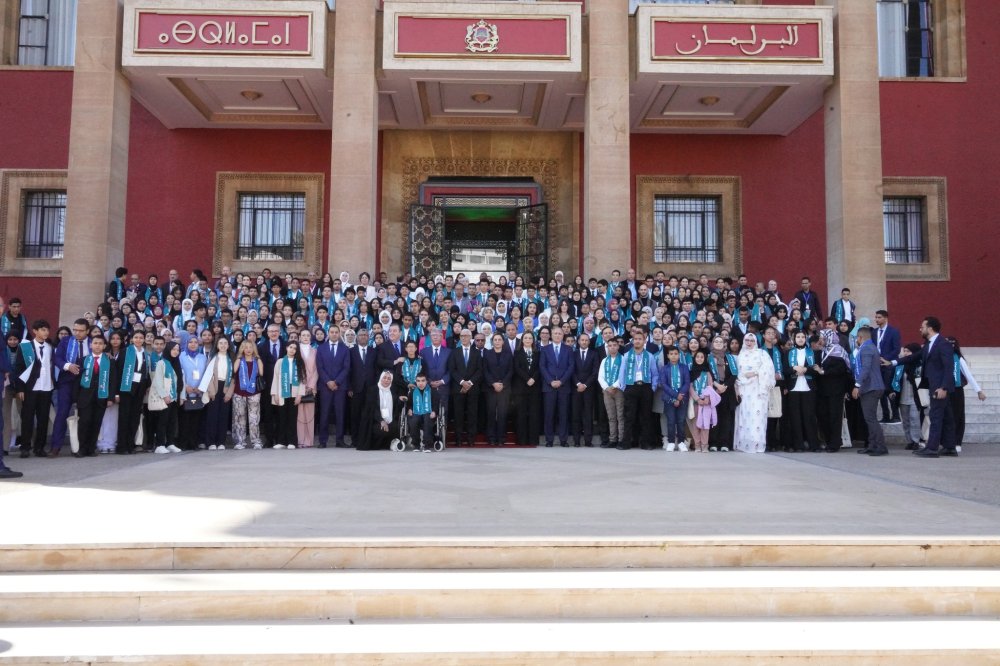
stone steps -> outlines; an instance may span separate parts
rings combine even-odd
[[[341,571],[183,572],[16,574],[0,575],[0,623],[111,622],[388,620],[406,622],[469,619],[492,621],[515,619],[549,620],[731,617],[782,618],[807,616],[934,617],[1000,616],[1000,569],[715,569],[654,570],[452,571]]]
[[[206,666],[240,664],[326,664],[360,666],[435,664],[462,666],[541,664],[564,665],[719,664],[724,666],[777,663],[828,666],[954,666],[996,665],[1000,651],[1000,623],[995,619],[921,620],[804,619],[767,621],[716,619],[622,622],[613,620],[532,622],[360,623],[221,623],[132,625],[110,624],[75,624],[4,628],[0,662],[43,664],[140,663],[183,666]]]

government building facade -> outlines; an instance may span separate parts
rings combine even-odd
[[[67,323],[98,303],[116,266],[165,278],[169,270],[250,271],[417,274],[515,270],[522,274],[608,278],[614,269],[671,275],[748,276],[751,283],[774,279],[789,297],[807,275],[828,305],[848,286],[865,316],[884,306],[911,340],[923,315],[936,313],[964,345],[999,346],[994,306],[982,287],[998,259],[996,163],[1000,162],[998,134],[1000,3],[993,0],[763,0],[629,2],[625,0],[464,2],[381,0],[3,0],[0,31],[0,296],[23,298],[26,313]]]

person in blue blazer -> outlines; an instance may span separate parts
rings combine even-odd
[[[901,336],[899,330],[889,323],[889,314],[885,309],[876,311],[875,318],[876,327],[873,331],[872,338],[882,359],[892,361],[898,358],[901,350]],[[883,383],[887,389],[880,400],[883,423],[900,423],[899,397],[890,400],[891,388],[894,370],[891,366],[882,366]]]
[[[926,384],[930,394],[929,417],[930,423],[926,449],[913,450],[914,454],[923,457],[956,456],[955,422],[950,403],[950,395],[955,389],[953,347],[940,333],[941,325],[939,319],[933,316],[928,316],[922,321],[920,332],[926,341],[919,353],[907,355],[892,361],[891,365],[906,365],[921,363],[923,368],[921,384]],[[889,363],[883,360],[883,365]]]
[[[571,382],[574,369],[574,358],[573,349],[563,343],[564,333],[560,327],[554,327],[551,331],[551,343],[542,349],[540,365],[544,411],[544,433],[547,447],[553,447],[556,425],[558,421],[558,435],[563,446],[569,446],[569,418],[572,387]]]
[[[67,430],[67,420],[74,402],[74,394],[84,359],[89,353],[89,325],[86,319],[80,318],[73,323],[72,334],[62,339],[55,350],[55,366],[58,371],[55,388],[56,412],[53,427],[50,450],[50,455],[59,455]]]
[[[319,448],[326,448],[328,443],[331,411],[336,422],[336,448],[348,448],[344,438],[346,422],[346,401],[349,385],[351,365],[349,348],[340,338],[340,330],[336,327],[331,327],[328,340],[320,345],[317,350],[317,369],[319,377],[318,390],[320,400]]]

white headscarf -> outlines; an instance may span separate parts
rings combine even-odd
[[[743,339],[743,345],[738,357],[738,367],[739,371],[738,382],[742,391],[765,394],[775,385],[774,366],[769,355],[757,347],[756,335],[748,332]],[[756,373],[755,377],[747,377],[747,373]]]
[[[393,419],[393,399],[391,389],[391,380],[393,376],[392,372],[386,370],[381,373],[377,384],[379,396],[379,409],[383,420],[387,423],[391,423]],[[387,376],[390,378],[390,386],[387,388],[382,385],[382,379]]]

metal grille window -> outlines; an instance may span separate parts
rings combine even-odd
[[[885,255],[885,263],[892,264],[927,263],[927,252],[924,229],[924,198],[890,198],[883,199],[883,216]]]
[[[63,254],[66,211],[66,193],[62,191],[35,191],[26,193],[24,201],[24,224],[20,247],[20,256],[26,258],[62,258]]]
[[[877,11],[879,50],[879,72],[882,77],[934,77],[932,0],[878,0]]]
[[[240,193],[239,198],[239,225],[237,239],[236,258],[242,260],[304,260],[304,250],[306,198],[305,193]]]
[[[74,65],[77,0],[20,0],[20,6],[18,40],[18,64],[37,66],[69,66]]]
[[[654,238],[653,257],[655,262],[684,262],[717,263],[722,260],[719,238],[720,202],[719,197],[679,197],[657,196],[654,201]]]

